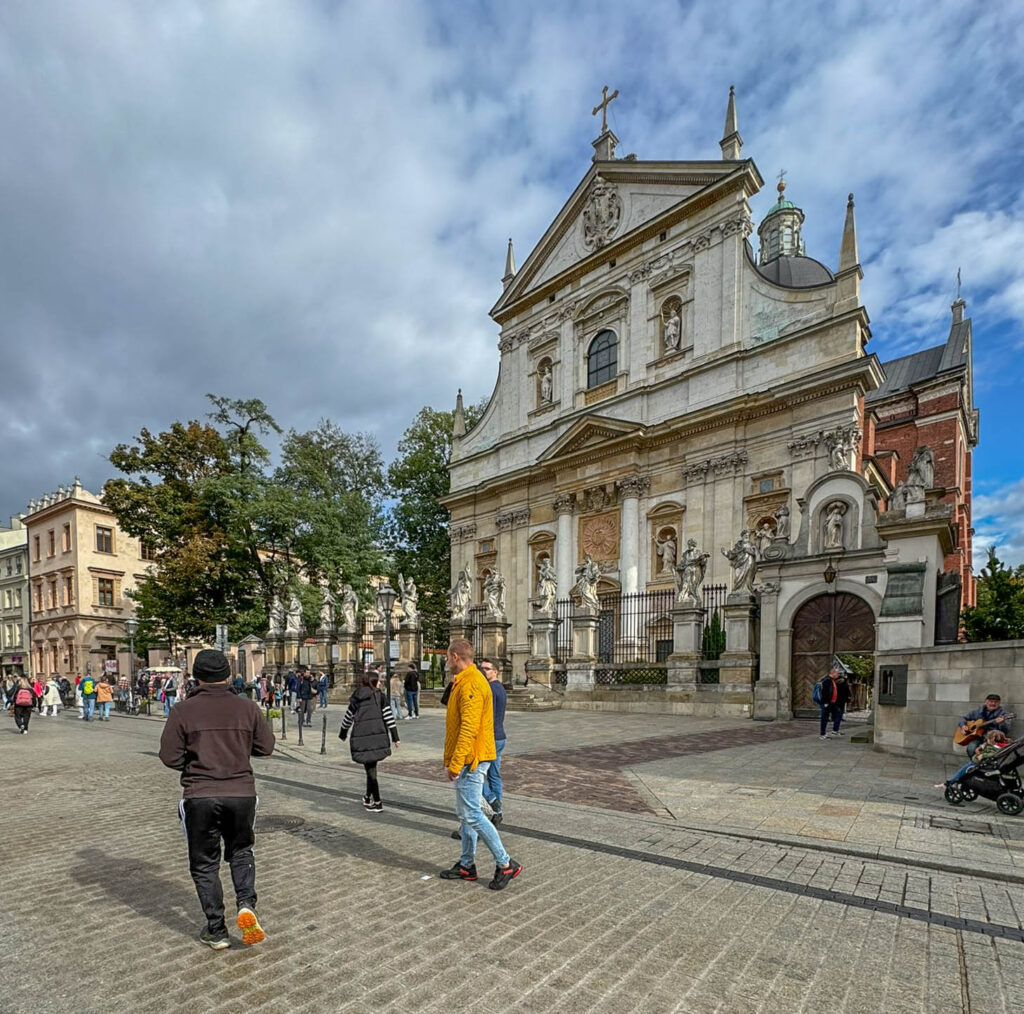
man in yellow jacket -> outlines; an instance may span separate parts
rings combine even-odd
[[[522,871],[522,866],[511,858],[505,850],[497,830],[484,814],[481,806],[482,792],[490,764],[496,757],[493,723],[492,695],[488,682],[474,664],[474,647],[468,640],[456,639],[449,644],[447,659],[451,682],[447,703],[444,754],[444,762],[448,779],[454,783],[457,815],[460,821],[462,852],[459,862],[439,874],[442,879],[476,881],[475,853],[478,836],[484,841],[496,861],[495,875],[488,885],[491,890],[501,890]]]

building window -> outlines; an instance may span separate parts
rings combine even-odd
[[[101,606],[114,606],[114,583],[113,579],[105,578],[99,578],[97,583],[98,587],[98,604]]]
[[[56,552],[56,546],[55,531],[52,529],[48,531],[48,556],[54,556]]]
[[[57,581],[53,580],[49,582],[48,592],[49,608],[54,609],[58,607]]]
[[[13,604],[12,592],[10,589],[6,589],[4,595],[4,608],[8,609],[12,608]]]
[[[22,604],[22,596],[21,589],[15,589],[14,593],[15,603],[16,608],[20,608]]]
[[[69,522],[63,526],[62,547],[63,552],[68,552],[72,549],[71,538],[71,526]]]
[[[42,585],[38,583],[35,587],[35,608],[37,612],[41,612],[43,607],[42,604]]]
[[[65,605],[69,606],[73,605],[74,598],[73,587],[73,576],[66,576],[64,580],[65,588]]]
[[[766,479],[761,479],[759,483],[759,492],[762,493],[771,492],[774,488],[774,480],[770,478]]]
[[[154,545],[150,542],[143,540],[140,544],[140,556],[142,560],[151,562],[156,560],[156,550]]]
[[[588,377],[587,384],[588,390],[597,387],[614,379],[617,373],[617,338],[613,331],[605,330],[598,333],[591,343],[588,353]]]
[[[106,527],[96,526],[96,548],[97,552],[106,553],[113,553],[113,529]]]
[[[12,569],[13,565],[11,559],[8,559],[6,563],[6,575],[11,577],[12,573]]]
[[[37,562],[40,560],[40,538],[38,535],[33,538],[34,561]]]
[[[20,575],[22,572],[22,561],[20,557],[16,561],[16,573]]]

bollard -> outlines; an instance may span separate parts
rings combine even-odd
[[[326,755],[327,719],[326,711],[324,711],[322,717],[322,737],[320,753],[322,755]]]
[[[286,709],[282,701],[281,712],[281,736],[282,740],[287,740],[286,725]]]
[[[304,715],[300,712],[298,716],[298,746],[304,746],[303,735],[303,728],[305,724]]]

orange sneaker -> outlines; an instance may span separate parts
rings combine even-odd
[[[238,910],[237,925],[242,932],[242,941],[244,945],[249,946],[262,942],[265,938],[265,934],[260,924],[255,910],[250,907],[243,907]]]

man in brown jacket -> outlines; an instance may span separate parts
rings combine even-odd
[[[225,860],[229,863],[238,907],[237,923],[245,945],[257,944],[266,937],[256,914],[255,867],[253,854],[256,793],[250,756],[270,756],[276,741],[257,704],[232,692],[229,662],[221,651],[201,650],[194,659],[193,674],[199,684],[193,695],[171,710],[161,738],[159,756],[164,765],[180,771],[184,795],[178,809],[188,842],[190,872],[208,922],[199,939],[215,950],[231,946],[225,924],[223,891],[219,873],[222,839]]]

